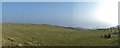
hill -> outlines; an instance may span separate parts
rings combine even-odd
[[[80,30],[70,29],[62,27],[55,26],[46,24],[23,24],[7,23],[3,23],[2,27],[2,31],[3,39],[2,37],[3,42],[3,46],[114,46],[114,42],[118,39],[117,36],[117,35],[112,34],[112,38],[108,39],[100,38],[101,34],[102,35],[107,33],[105,32],[100,30]],[[107,32],[108,33],[109,33],[111,32]]]

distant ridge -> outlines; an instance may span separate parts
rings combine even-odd
[[[69,29],[80,30],[93,30],[91,29],[79,27],[72,27],[66,26],[68,27],[62,26],[57,26],[55,27],[60,27]]]

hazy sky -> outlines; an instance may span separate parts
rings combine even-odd
[[[2,11],[3,9],[2,14],[3,12],[3,22],[21,23],[28,23],[43,24],[59,25],[66,26],[75,26],[88,27],[92,28],[93,27],[104,26],[108,25],[108,26],[110,25],[103,22],[98,21],[94,16],[94,11],[98,5],[97,3],[93,2],[77,2],[79,3],[75,2],[3,2],[2,9],[3,7]]]

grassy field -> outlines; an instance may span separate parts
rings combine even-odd
[[[2,45],[2,23],[0,23],[0,48]]]
[[[2,37],[3,42],[3,46],[17,46],[15,45],[20,46],[114,46],[115,42],[118,38],[116,34],[112,34],[112,38],[108,39],[102,38],[99,37],[104,34],[111,33],[109,32],[108,32],[100,30],[79,30],[69,29],[61,27],[54,26],[45,24],[17,24],[7,23],[3,23],[3,25],[1,26],[3,26],[2,30],[4,31],[2,31],[3,39]]]

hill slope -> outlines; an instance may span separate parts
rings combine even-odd
[[[59,27],[54,26],[45,24],[17,24],[3,23],[3,28],[1,29],[3,29],[2,33],[3,37],[3,46],[17,46],[15,45],[22,46],[111,46],[115,45],[112,43],[117,40],[117,35],[112,35],[112,38],[110,39],[106,39],[100,38],[101,35],[105,33],[105,32],[97,30],[78,30],[70,29]]]

